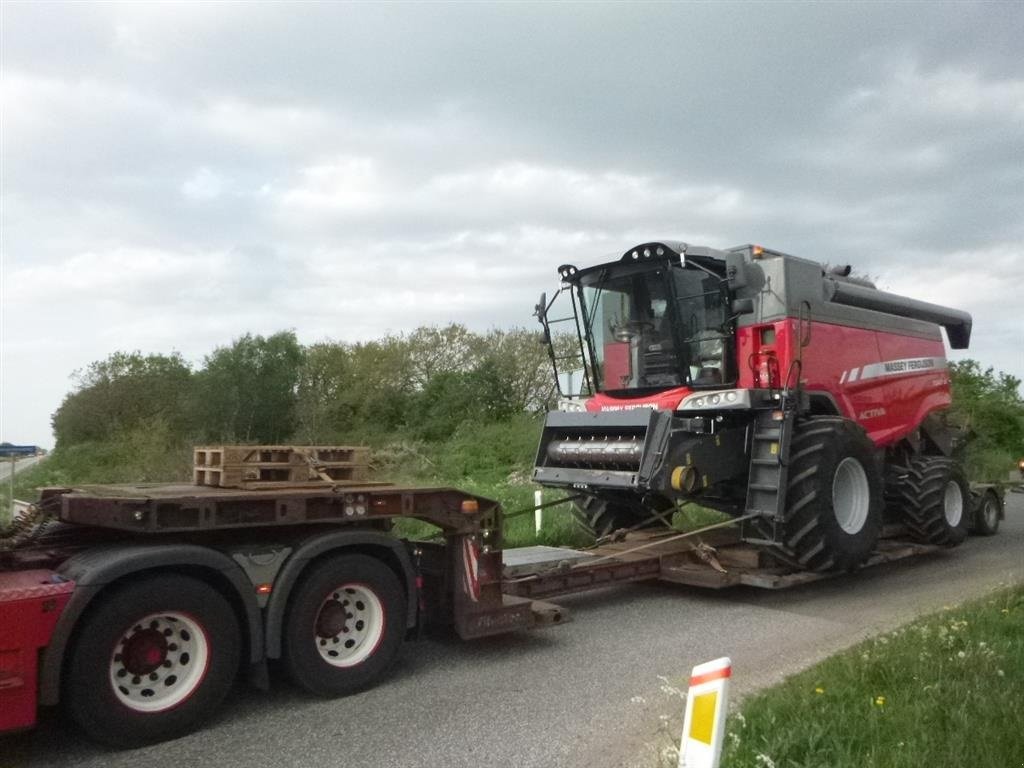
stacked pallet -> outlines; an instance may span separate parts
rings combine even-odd
[[[307,446],[250,445],[246,446],[207,446],[194,448],[193,480],[195,485],[253,490],[281,488],[292,486],[330,486],[363,484],[367,478],[369,459],[369,449],[365,447],[337,446]]]

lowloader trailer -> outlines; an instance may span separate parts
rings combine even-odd
[[[621,583],[648,580],[715,588],[740,584],[777,589],[828,576],[786,566],[723,529],[733,520],[698,532],[622,531],[589,550],[537,547],[502,551],[502,511],[496,502],[451,488],[414,488],[368,482],[334,489],[301,487],[252,490],[186,485],[126,485],[44,489],[37,505],[0,538],[0,733],[33,727],[39,706],[61,705],[89,737],[112,746],[134,746],[176,737],[206,724],[242,671],[257,688],[269,687],[268,662],[277,662],[300,687],[317,696],[340,696],[374,685],[386,674],[404,641],[431,625],[451,626],[462,639],[473,639],[568,621],[568,612],[546,599]],[[974,525],[979,532],[993,534],[1003,513],[999,487],[979,487],[974,496]],[[866,566],[935,550],[938,546],[909,542],[894,528],[886,531]],[[392,533],[397,518],[413,518],[439,527],[439,541],[407,541]]]

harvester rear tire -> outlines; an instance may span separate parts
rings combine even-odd
[[[911,460],[907,470],[893,486],[890,495],[890,502],[900,511],[900,518],[914,538],[921,542],[947,546],[957,546],[967,537],[971,519],[969,512],[969,487],[963,469],[956,461],[943,457],[918,457]]]
[[[808,419],[797,422],[790,446],[785,520],[781,528],[780,549],[785,558],[808,570],[817,571],[850,570],[860,565],[873,551],[882,527],[883,497],[883,482],[875,460],[874,446],[862,428],[853,421],[834,417]]]
[[[994,535],[998,532],[1002,510],[1001,501],[997,493],[990,489],[985,491],[982,495],[975,513],[973,532],[979,535],[988,536]]]

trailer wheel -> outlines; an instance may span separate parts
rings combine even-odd
[[[781,537],[784,553],[802,567],[814,571],[845,570],[853,568],[866,560],[875,547],[882,525],[883,495],[882,483],[874,457],[874,446],[860,427],[852,421],[828,417],[798,421],[792,438],[789,461],[785,519]]]
[[[958,545],[966,538],[970,522],[968,506],[969,488],[963,469],[953,460],[942,457],[918,457],[910,461],[907,473],[896,482],[892,498],[900,512],[903,521],[913,537],[923,542],[948,546]]]
[[[63,696],[71,716],[92,739],[117,747],[138,746],[180,736],[208,719],[232,687],[239,665],[241,645],[239,627],[230,604],[215,589],[196,579],[175,575],[145,577],[97,598],[100,602],[79,627],[69,658]]]
[[[999,529],[1002,506],[998,495],[990,489],[983,492],[977,509],[975,513],[973,531],[980,535],[989,536],[995,535]]]
[[[385,674],[396,658],[405,634],[406,606],[404,591],[398,578],[388,566],[374,558],[357,553],[332,558],[313,567],[296,587],[287,614],[283,639],[283,660],[290,675],[297,684],[308,691],[321,696],[345,695],[368,687]]]

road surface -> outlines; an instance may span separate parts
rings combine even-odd
[[[573,610],[575,622],[550,629],[471,643],[435,639],[407,644],[390,680],[373,690],[343,700],[316,700],[293,689],[277,674],[273,691],[266,694],[240,688],[208,729],[176,741],[136,751],[110,753],[85,741],[63,726],[58,713],[48,713],[37,731],[0,742],[0,765],[7,766],[126,768],[201,765],[232,768],[423,766],[509,768],[565,766],[610,767],[638,764],[662,714],[677,713],[681,702],[664,693],[659,675],[680,682],[696,663],[727,654],[734,660],[734,691],[748,691],[772,682],[870,634],[892,628],[916,616],[1009,583],[1024,582],[1024,495],[1010,494],[1001,532],[994,538],[972,538],[959,548],[781,592],[765,592],[744,587],[720,594],[664,585],[635,585],[559,600]]]
[[[36,464],[44,457],[41,456],[31,456],[23,458],[17,459],[14,464],[14,470],[15,474]],[[0,457],[0,481],[7,481],[11,473],[11,462],[9,458],[4,457]]]

